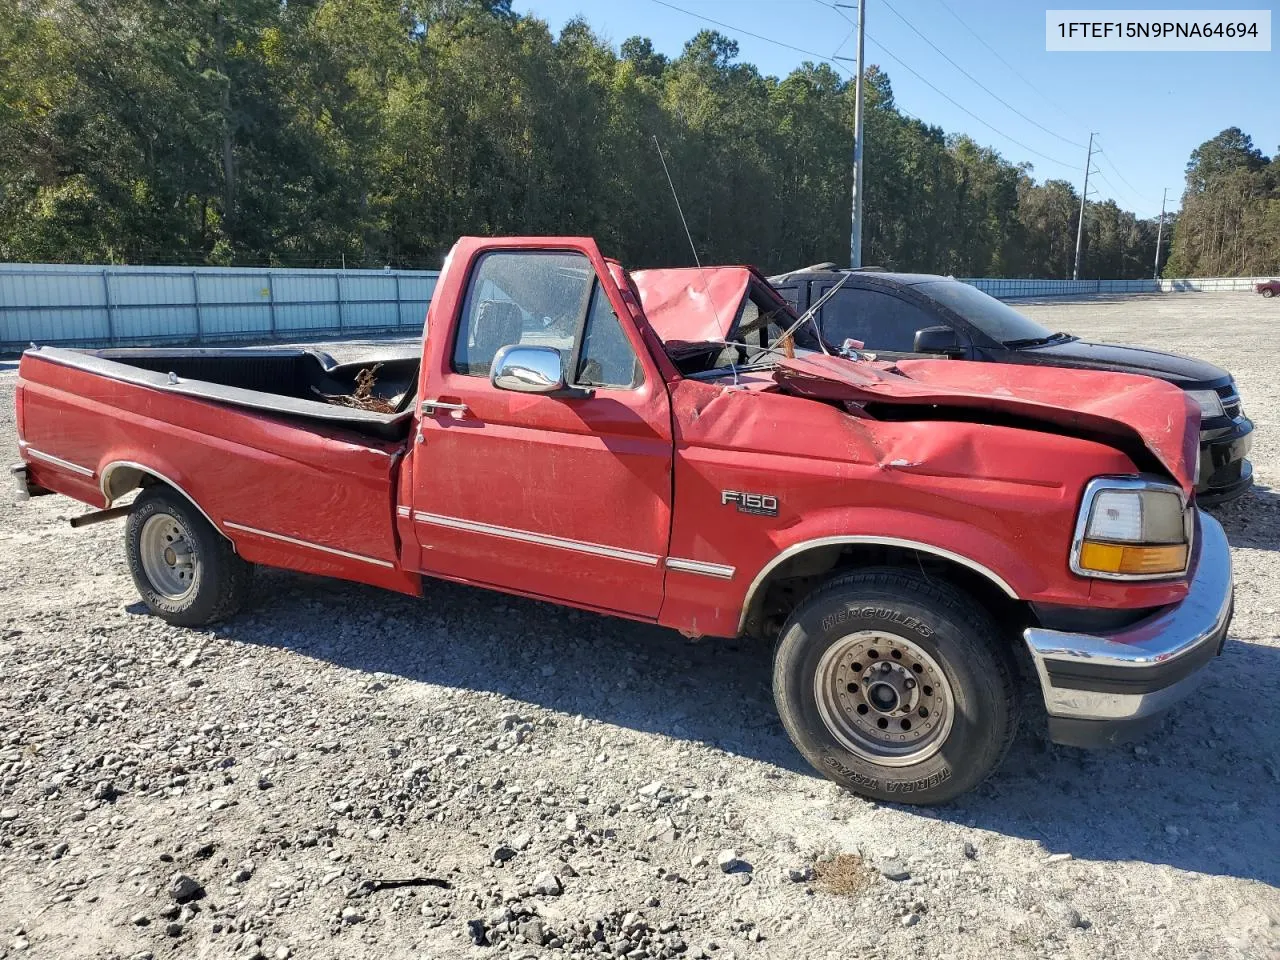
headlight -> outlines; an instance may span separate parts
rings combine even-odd
[[[1135,478],[1103,478],[1092,480],[1086,488],[1073,544],[1071,569],[1079,575],[1120,579],[1146,579],[1181,574],[1187,569],[1190,546],[1188,509],[1180,488]]]
[[[1203,419],[1221,417],[1226,414],[1220,397],[1215,390],[1194,390],[1187,391],[1187,395],[1199,405]]]

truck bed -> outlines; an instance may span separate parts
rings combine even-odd
[[[133,489],[155,477],[185,495],[248,561],[366,582],[406,592],[418,592],[418,576],[402,572],[395,514],[396,488],[412,412],[412,386],[399,392],[404,410],[387,414],[333,405],[307,392],[349,392],[356,373],[376,360],[336,365],[323,353],[294,349],[248,350],[122,350],[92,352],[39,347],[22,355],[16,405],[20,440],[34,485],[101,507],[111,506]],[[384,390],[415,382],[418,358],[386,358]]]
[[[339,426],[367,436],[388,440],[403,439],[408,432],[420,353],[418,345],[390,345],[370,348],[369,354],[340,364],[323,351],[311,348],[124,348],[90,351],[45,347],[30,352],[52,362],[118,381],[301,420]],[[390,414],[343,405],[324,399],[354,394],[357,374],[376,365],[373,394],[395,411]]]

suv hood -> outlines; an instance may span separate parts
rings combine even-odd
[[[1151,376],[1174,384],[1183,389],[1210,389],[1227,384],[1230,380],[1229,372],[1204,361],[1152,349],[1080,340],[1017,349],[1018,362],[1030,365],[1042,364],[1084,369]]]
[[[1106,442],[1127,452],[1139,467],[1153,458],[1190,496],[1194,490],[1199,453],[1199,408],[1176,387],[1151,377],[1102,372],[940,360],[903,360],[895,365],[854,361],[835,356],[809,354],[779,361],[773,378],[784,393],[860,404],[870,416],[887,416],[901,408],[920,408],[919,416],[941,418],[966,412],[969,419],[1036,425]]]

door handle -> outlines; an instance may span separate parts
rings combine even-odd
[[[444,402],[437,400],[423,400],[420,405],[422,414],[426,415],[430,414],[434,414],[441,411],[447,411],[455,418],[465,415],[469,408],[463,403]]]

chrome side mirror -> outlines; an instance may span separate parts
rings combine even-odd
[[[544,394],[559,393],[566,389],[562,368],[561,352],[553,347],[510,344],[500,348],[495,355],[491,366],[490,377],[491,384],[498,389],[524,393]]]

